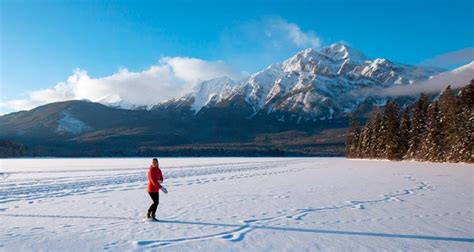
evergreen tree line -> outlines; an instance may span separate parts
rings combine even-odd
[[[464,87],[455,95],[449,85],[438,98],[431,101],[428,96],[421,94],[413,107],[405,107],[401,112],[394,101],[388,101],[383,111],[375,107],[362,129],[357,120],[352,119],[350,129],[346,143],[346,156],[350,158],[368,158],[398,160],[408,159],[412,160],[438,162],[465,162],[472,163],[474,159],[473,141],[474,137],[474,78],[470,84]]]

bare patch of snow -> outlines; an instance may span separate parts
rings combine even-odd
[[[80,120],[74,117],[67,111],[63,111],[63,117],[60,119],[58,121],[57,131],[60,132],[64,132],[74,134],[79,134],[88,131],[90,131],[92,128]]]

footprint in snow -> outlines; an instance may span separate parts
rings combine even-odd
[[[365,208],[363,204],[357,204],[352,207],[354,209],[364,210]]]

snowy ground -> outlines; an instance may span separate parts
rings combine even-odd
[[[162,247],[168,250],[255,251],[277,251],[330,250],[334,251],[375,250],[474,251],[474,166],[465,164],[435,164],[411,162],[370,161],[322,158],[234,158],[194,159],[160,159],[169,193],[160,195],[158,213],[159,223],[143,223],[142,219],[151,201],[145,191],[147,167],[151,159],[22,159],[0,160],[0,251],[32,250],[157,250]]]

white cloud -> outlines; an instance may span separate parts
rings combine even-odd
[[[269,65],[283,60],[291,56],[299,50],[311,47],[316,49],[320,47],[320,40],[314,31],[303,29],[296,24],[277,16],[275,17],[267,17],[238,24],[224,31],[221,35],[220,43],[213,50],[215,58],[222,58],[226,61],[208,61],[196,58],[176,57],[162,57],[158,63],[143,71],[137,72],[131,72],[124,68],[109,76],[101,77],[92,77],[84,69],[77,69],[63,82],[59,83],[52,87],[29,92],[24,99],[6,100],[0,101],[0,113],[22,110],[28,110],[43,104],[74,99],[87,99],[92,101],[111,102],[122,102],[127,104],[145,105],[152,104],[182,95],[190,90],[199,81],[206,80],[217,77],[227,76],[233,79],[240,79],[249,73],[236,71],[227,64],[230,64],[236,68],[251,72],[257,71]]]
[[[295,46],[303,48],[309,47],[314,48],[320,48],[320,40],[313,31],[309,31],[305,32],[301,30],[301,29],[297,24],[288,22],[288,21],[278,17],[279,18],[269,18],[263,23],[267,23],[270,27],[272,31],[266,31],[271,34],[277,33],[281,33],[280,35],[284,37],[293,42]]]
[[[221,33],[220,42],[215,51],[216,56],[222,57],[228,63],[250,72],[258,71],[271,64],[287,59],[302,49],[311,48],[318,49],[321,45],[321,40],[313,30],[305,30],[295,23],[290,22],[278,16],[272,16],[259,19],[242,22],[228,28]]]
[[[459,50],[438,55],[430,59],[423,61],[420,65],[434,66],[444,68],[448,68],[452,66],[457,66],[465,64],[474,60],[474,47],[468,47],[470,48],[466,48]]]
[[[255,50],[260,50],[262,46],[268,48],[277,47],[285,49],[291,49],[296,48],[303,49],[311,47],[316,49],[320,47],[320,39],[313,30],[309,30],[305,31],[295,23],[292,23],[278,16],[271,16],[256,20],[252,20],[240,23],[225,30],[221,35],[221,43],[223,47],[230,46],[236,49],[248,48]]]
[[[190,91],[195,84],[200,81],[225,76],[235,79],[239,79],[243,77],[242,73],[238,73],[221,61],[215,61],[211,62],[195,58],[173,57],[162,57],[158,65],[153,65],[149,69],[139,72],[131,72],[124,68],[109,76],[98,78],[91,77],[85,70],[77,69],[68,77],[66,81],[61,82],[50,88],[30,92],[25,99],[21,99],[9,100],[0,102],[0,108],[11,111],[28,110],[41,105],[53,102],[77,99],[85,99],[98,102],[123,102],[127,104],[142,105],[156,104],[156,103],[182,95]]]
[[[474,78],[474,60],[472,62],[456,69],[452,71],[439,74],[427,80],[414,83],[411,85],[397,85],[382,89],[378,88],[372,88],[356,90],[351,95],[360,96],[364,96],[371,95],[383,97],[410,96],[417,95],[421,93],[429,94],[438,93],[445,89],[449,85],[454,89],[462,87],[469,84],[470,80]]]
[[[222,61],[210,62],[195,58],[168,57],[162,59],[163,63],[170,66],[177,77],[187,82],[193,82],[207,80],[217,77],[223,76],[227,76],[233,79],[238,79],[242,77],[240,73],[236,73],[232,68],[228,66]]]

